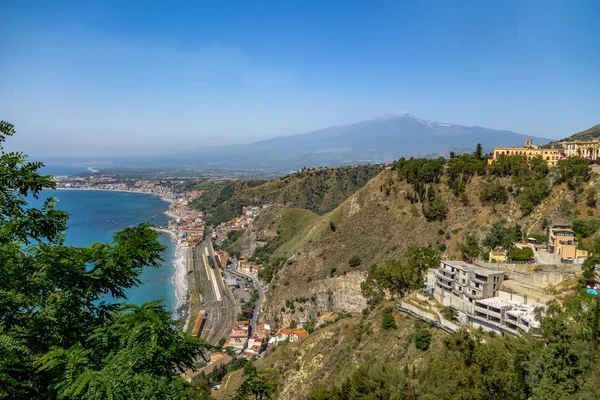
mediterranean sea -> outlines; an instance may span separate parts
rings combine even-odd
[[[66,244],[74,246],[88,246],[95,242],[111,243],[114,233],[123,228],[144,222],[151,221],[158,225],[166,225],[170,218],[163,213],[168,210],[169,204],[155,196],[137,193],[83,190],[48,190],[41,193],[38,200],[28,199],[32,206],[39,208],[47,197],[54,197],[58,199],[57,208],[68,212],[70,216],[66,233]],[[140,277],[142,284],[138,287],[126,290],[127,302],[139,305],[145,302],[155,300],[162,300],[165,308],[174,313],[177,303],[175,288],[172,282],[175,271],[175,267],[172,263],[175,257],[176,246],[167,234],[161,233],[159,241],[167,247],[162,256],[163,260],[161,268],[145,268]]]

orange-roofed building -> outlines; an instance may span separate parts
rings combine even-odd
[[[329,312],[320,315],[316,317],[318,325],[322,325],[326,323],[333,322],[338,318],[338,314],[333,312]]]

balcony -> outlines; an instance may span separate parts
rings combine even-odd
[[[500,319],[502,316],[501,312],[494,311],[494,309],[490,309],[483,307],[475,305],[474,310],[475,308],[475,311],[486,315],[491,317],[494,318]]]
[[[443,287],[448,289],[451,290],[452,288],[452,282],[447,281],[443,279],[437,279],[437,283]]]
[[[468,297],[472,299],[481,299],[482,297],[481,293],[476,292],[476,294],[472,294],[474,293],[470,290],[466,290],[465,292],[464,290],[464,294]]]
[[[505,321],[505,329],[511,333],[516,334],[518,334],[518,328],[515,324],[508,321]]]
[[[439,269],[437,270],[436,271],[436,275],[447,280],[454,280],[455,273],[450,272],[445,270]]]
[[[488,282],[487,278],[483,276],[477,275],[473,275],[475,276],[471,276],[470,280],[474,282],[479,283],[483,285],[487,284]]]

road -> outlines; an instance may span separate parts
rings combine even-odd
[[[227,337],[240,310],[236,303],[230,290],[225,284],[222,277],[220,268],[215,256],[211,241],[207,240],[193,249],[194,270],[199,276],[198,280],[202,287],[203,307],[208,313],[205,325],[201,335],[211,344],[216,345],[221,338]]]
[[[259,316],[261,303],[264,297],[264,293],[261,285],[257,278],[251,275],[245,273],[237,269],[237,260],[234,260],[231,264],[227,269],[228,271],[241,277],[251,279],[256,289],[258,294],[258,298],[255,304],[253,315],[250,324],[251,330],[251,334],[255,332]]]

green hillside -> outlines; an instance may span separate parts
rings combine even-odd
[[[288,206],[279,205],[268,208],[235,244],[241,249],[245,247],[272,269],[266,280],[266,299],[260,318],[274,327],[290,326],[302,311],[309,319],[324,311],[350,311],[354,316],[317,331],[303,341],[284,345],[255,363],[262,377],[278,385],[274,399],[360,399],[383,398],[412,399],[453,399],[460,392],[465,399],[503,399],[592,398],[599,384],[594,351],[597,332],[595,302],[591,296],[577,294],[573,285],[561,295],[565,306],[555,305],[543,321],[539,336],[510,337],[476,332],[447,335],[393,310],[379,297],[369,297],[369,302],[358,301],[372,289],[391,291],[396,298],[423,279],[409,270],[413,263],[406,255],[410,245],[427,247],[445,258],[474,258],[483,254],[507,233],[514,239],[541,233],[549,223],[571,223],[585,246],[597,251],[598,205],[598,179],[583,160],[573,159],[556,168],[548,168],[543,159],[530,162],[520,157],[506,157],[490,168],[478,155],[466,155],[449,160],[398,160],[392,170],[383,171],[332,211],[323,215],[297,214]],[[240,371],[226,376],[216,398],[228,398],[249,378]]]
[[[198,198],[191,204],[193,208],[207,212],[207,223],[212,224],[217,224],[231,219],[241,214],[242,206],[278,203],[291,207],[309,210],[318,214],[324,214],[334,209],[352,194],[362,187],[382,170],[381,165],[362,165],[353,167],[325,168],[304,169],[300,171],[272,181],[242,181],[234,180],[208,181],[201,184],[198,188],[204,190],[204,194]]]
[[[572,135],[562,140],[564,141],[583,141],[596,140],[600,139],[600,123],[588,129],[578,133]]]

